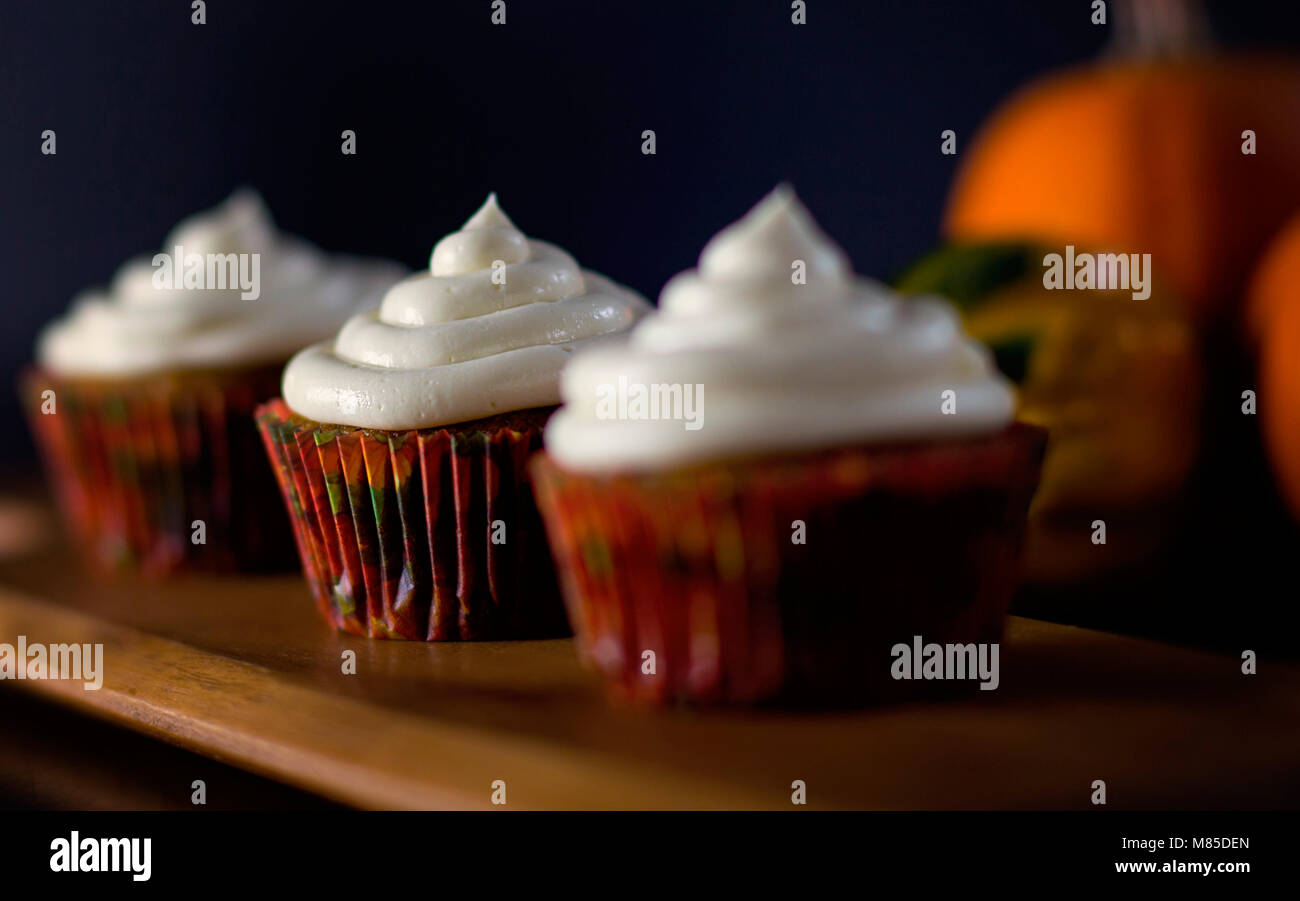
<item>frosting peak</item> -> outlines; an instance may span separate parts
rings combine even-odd
[[[189,251],[200,253],[248,253],[261,251],[272,245],[276,240],[275,229],[270,214],[260,196],[248,189],[237,190],[222,204],[213,210],[188,217],[174,228],[168,238],[165,246],[182,245]]]
[[[705,245],[698,269],[678,274],[663,288],[658,311],[638,324],[625,346],[597,349],[576,356],[563,375],[564,406],[547,424],[545,445],[560,464],[580,469],[661,468],[726,457],[810,450],[854,443],[925,440],[992,432],[1012,420],[1013,390],[993,369],[987,350],[964,336],[955,310],[939,297],[903,301],[883,286],[855,277],[845,253],[824,235],[790,188],[783,185]]]
[[[851,275],[851,268],[845,255],[820,229],[788,185],[783,184],[775,189],[738,222],[724,229],[707,243],[700,257],[699,272],[705,280],[730,279],[741,281],[757,281],[775,278],[789,281],[794,261],[802,261],[806,266],[809,282],[842,282]]]
[[[483,205],[464,225],[461,231],[449,234],[436,244],[430,259],[430,271],[433,276],[453,276],[490,268],[498,260],[507,265],[524,262],[529,259],[528,241],[499,207],[495,193],[491,193]]]
[[[506,228],[517,230],[512,222],[501,208],[495,192],[490,192],[484,203],[462,226],[462,230],[467,230],[489,228]]]
[[[742,219],[722,230],[704,246],[698,269],[681,273],[669,281],[660,295],[660,314],[635,332],[633,342],[639,347],[667,349],[729,342],[801,326],[820,309],[843,306],[853,295],[853,271],[845,253],[823,233],[791,189],[783,184],[770,194]]]
[[[505,215],[493,194],[462,228],[437,241],[428,268],[391,287],[377,311],[356,316],[345,324],[334,342],[316,345],[299,353],[287,367],[282,388],[287,403],[296,413],[323,422],[390,430],[435,427],[558,402],[559,371],[575,347],[631,327],[649,305],[637,294],[595,273],[582,270],[569,254],[552,244],[527,238]]]

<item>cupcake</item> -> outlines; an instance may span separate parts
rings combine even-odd
[[[294,562],[292,535],[280,506],[267,501],[270,480],[252,417],[256,405],[277,393],[279,373],[290,355],[307,342],[327,336],[354,312],[372,303],[406,271],[396,263],[330,256],[298,239],[278,233],[258,195],[243,190],[213,210],[190,217],[172,231],[161,254],[125,263],[107,289],[87,292],[38,336],[37,363],[24,374],[21,387],[31,423],[65,517],[89,561],[100,569],[160,575],[186,568],[210,570],[287,568]]]
[[[964,336],[954,309],[937,297],[903,302],[881,286],[855,278],[846,256],[819,229],[789,189],[782,187],[706,245],[697,270],[678,275],[663,288],[658,311],[641,322],[623,345],[577,354],[562,376],[562,406],[545,429],[545,451],[532,464],[535,484],[582,659],[609,678],[617,694],[642,701],[743,702],[790,700],[837,703],[901,689],[890,677],[897,644],[997,643],[1014,586],[1028,505],[1037,482],[1046,437],[1042,429],[1014,422],[1015,393],[993,366],[986,349]]]
[[[323,616],[339,630],[372,637],[429,640],[512,639],[566,634],[566,620],[524,461],[540,446],[542,426],[559,400],[559,372],[576,348],[625,332],[649,307],[639,295],[595,273],[582,270],[570,255],[555,245],[525,237],[501,211],[493,194],[464,226],[435,245],[428,269],[392,286],[379,309],[349,319],[336,338],[307,348],[292,358],[283,375],[283,397],[261,407],[257,419],[292,519],[307,579]]]

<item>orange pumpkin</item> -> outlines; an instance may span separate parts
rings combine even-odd
[[[1264,442],[1281,491],[1296,516],[1300,518],[1300,220],[1298,216],[1269,248],[1252,284],[1250,303],[1252,323],[1258,327],[1257,336],[1259,344],[1258,406]]]
[[[1252,277],[1248,296],[1247,317],[1248,333],[1253,342],[1258,346],[1278,314],[1285,306],[1300,304],[1300,216],[1295,216],[1274,239],[1263,256]]]
[[[943,229],[950,240],[1032,239],[1112,251],[1151,253],[1156,283],[1183,296],[1200,320],[1225,311],[1228,300],[1240,294],[1254,261],[1276,230],[1300,205],[1300,64],[1274,58],[1223,58],[1201,55],[1165,59],[1115,58],[1035,82],[995,113],[966,156],[951,195]],[[1246,129],[1255,132],[1256,154],[1242,153]]]

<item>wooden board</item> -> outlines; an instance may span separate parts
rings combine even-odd
[[[1093,779],[1106,780],[1110,807],[1294,807],[1300,803],[1300,666],[1264,658],[1255,677],[1242,675],[1238,659],[1014,617],[1002,653],[1002,686],[972,699],[833,712],[637,710],[607,704],[599,684],[579,667],[570,641],[432,644],[376,641],[335,634],[318,621],[304,583],[297,577],[192,578],[160,585],[95,582],[49,534],[43,512],[0,506],[0,642],[103,642],[106,676],[99,692],[65,681],[3,681],[0,691],[31,691],[262,775],[352,805],[382,808],[490,808],[493,780],[506,780],[508,809],[790,808],[791,781],[805,780],[809,808],[1087,808]],[[343,675],[340,655],[349,648],[357,653],[357,675]]]

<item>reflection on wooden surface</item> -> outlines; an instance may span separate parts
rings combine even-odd
[[[0,641],[104,643],[106,676],[102,691],[84,691],[79,683],[22,681],[0,686],[0,691],[28,690],[325,797],[360,806],[488,808],[493,780],[506,779],[508,808],[789,808],[791,781],[805,780],[809,807],[898,808],[1087,808],[1093,779],[1106,779],[1110,807],[1293,807],[1300,799],[1300,729],[1300,666],[1263,659],[1257,676],[1243,676],[1238,659],[1014,617],[1003,649],[1000,690],[962,699],[841,711],[639,711],[609,705],[596,681],[581,670],[569,641],[434,644],[374,641],[331,633],[318,620],[303,582],[296,577],[194,578],[162,584],[95,582],[60,548],[0,556]],[[341,655],[356,651],[357,675],[342,674]]]

